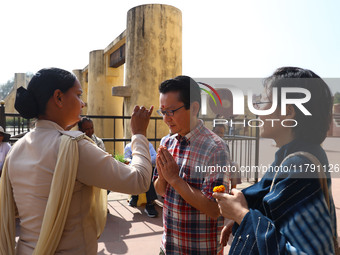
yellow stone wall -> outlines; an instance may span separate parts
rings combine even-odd
[[[123,114],[123,103],[124,99],[122,97],[112,96],[112,87],[121,86],[124,84],[124,65],[114,68],[110,67],[110,55],[120,47],[125,44],[126,40],[125,32],[123,32],[117,39],[104,50],[104,57],[105,73],[106,80],[105,78],[106,88],[107,88],[105,92],[108,99],[106,113],[105,115],[122,116]],[[106,123],[103,123],[103,126],[107,129],[105,135],[109,135],[108,137],[115,137],[120,138],[124,137],[123,120],[117,120],[113,124],[113,120],[105,120]],[[108,151],[111,153],[118,153],[123,154],[124,150],[124,142],[116,142],[116,148],[113,148],[113,143],[107,143],[111,146]],[[113,125],[114,125],[115,123],[115,131]]]
[[[132,92],[131,97],[125,97],[124,104],[125,113],[131,113],[135,104],[142,105],[148,107],[154,105],[155,109],[159,109],[159,95],[158,88],[160,83],[165,80],[182,74],[182,15],[180,10],[170,5],[151,4],[136,7],[129,10],[127,15],[126,44],[126,86],[131,86]],[[158,139],[169,133],[168,127],[160,120],[157,125]],[[153,123],[149,126],[147,136],[150,137],[154,136],[155,129]],[[125,135],[130,136],[129,124],[128,120],[125,126]],[[154,110],[153,116],[158,116]]]

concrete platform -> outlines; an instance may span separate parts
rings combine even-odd
[[[159,250],[162,233],[162,210],[160,206],[155,206],[159,214],[157,218],[149,218],[144,211],[144,205],[135,208],[128,206],[128,201],[129,195],[119,193],[111,192],[108,198],[109,203],[107,208],[110,210],[110,214],[108,214],[106,226],[104,231],[98,242],[98,254],[104,255],[105,254],[137,254],[142,255],[159,254]],[[161,201],[157,203],[161,206]]]
[[[102,235],[98,241],[98,255],[119,254],[144,255],[159,254],[160,244],[162,236],[163,225],[162,224],[162,200],[156,200],[156,205],[155,207],[159,213],[158,218],[149,218],[144,211],[144,205],[133,208],[128,205],[129,195],[114,192],[110,192],[108,199],[108,207],[110,211],[110,214],[108,214],[106,226]],[[252,184],[250,183],[242,183],[239,188],[244,188]],[[228,254],[229,246],[224,249],[224,254]]]

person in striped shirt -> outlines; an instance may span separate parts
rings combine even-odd
[[[233,189],[230,194],[213,193],[213,196],[217,199],[222,215],[235,222],[227,227],[229,233],[233,233],[234,237],[229,254],[266,254],[270,255],[281,254],[335,254],[335,248],[333,237],[337,238],[335,206],[332,198],[330,174],[328,170],[328,161],[327,156],[320,144],[325,140],[331,122],[332,110],[332,96],[329,88],[323,80],[310,70],[294,67],[284,67],[276,70],[274,74],[265,80],[265,89],[260,101],[256,103],[263,110],[270,109],[273,101],[274,88],[278,93],[278,107],[282,104],[281,91],[290,88],[303,88],[309,91],[311,96],[303,105],[312,115],[307,115],[294,103],[304,98],[304,95],[298,92],[288,93],[287,97],[292,103],[286,105],[286,114],[282,114],[280,106],[271,114],[259,117],[266,123],[261,127],[261,137],[274,139],[279,148],[270,169],[257,184],[241,191]],[[315,166],[318,160],[323,167],[319,171],[325,172],[326,184],[328,190],[321,187],[321,180]],[[285,120],[288,127],[268,123],[265,119]],[[313,160],[306,156],[306,152],[312,155]]]

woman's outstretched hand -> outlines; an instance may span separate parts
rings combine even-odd
[[[146,132],[153,109],[153,106],[151,106],[149,110],[144,107],[145,106],[139,107],[140,106],[135,106],[135,107],[132,114],[131,121],[131,129],[132,135],[139,134],[146,136]]]

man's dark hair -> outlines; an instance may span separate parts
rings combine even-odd
[[[93,122],[90,118],[86,117],[82,117],[80,121],[78,123],[78,129],[81,130],[82,130],[82,126],[84,122]]]
[[[199,110],[201,106],[201,95],[200,88],[198,85],[191,77],[181,75],[183,76],[178,76],[172,79],[166,80],[161,83],[159,87],[159,92],[163,94],[165,94],[169,92],[179,92],[179,101],[183,102],[185,107],[185,109],[190,109],[190,104],[196,101],[197,102],[199,103]]]
[[[273,88],[278,88],[278,107],[281,107],[281,89],[285,87],[295,87],[307,89],[311,94],[311,99],[302,105],[313,115],[306,115],[303,113],[294,104],[294,108],[296,113],[295,120],[299,123],[293,130],[296,139],[301,139],[308,142],[316,144],[321,144],[325,139],[331,123],[332,117],[332,111],[333,103],[331,91],[326,83],[317,75],[313,72],[309,70],[296,67],[281,67],[276,70],[273,75],[264,80],[264,84],[268,90],[269,100],[271,97],[271,92]],[[288,93],[287,98],[292,99],[296,98],[297,99],[305,96],[300,93]]]

